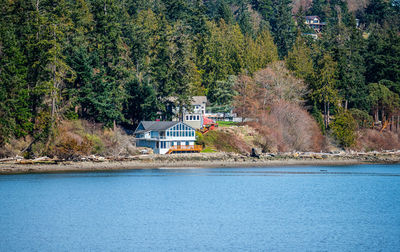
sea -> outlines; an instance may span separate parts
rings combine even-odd
[[[0,251],[298,251],[400,251],[400,165],[355,165],[351,166],[303,166],[252,168],[150,169],[101,172],[5,175],[0,175]]]

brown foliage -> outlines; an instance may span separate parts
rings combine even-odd
[[[305,83],[301,80],[293,76],[286,68],[284,62],[274,62],[264,69],[260,70],[255,73],[253,78],[246,76],[240,76],[236,84],[236,90],[239,94],[235,99],[235,109],[240,116],[251,119],[250,125],[255,128],[262,136],[258,141],[258,145],[262,146],[264,151],[319,151],[323,149],[325,140],[320,131],[319,127],[315,121],[302,106],[303,100],[308,91]]]
[[[269,64],[267,68],[259,70],[254,74],[254,78],[244,75],[239,76],[235,85],[235,89],[238,94],[234,100],[235,112],[240,116],[244,118],[255,118],[267,111],[270,105],[283,100],[293,103],[302,104],[304,97],[308,92],[306,84],[301,80],[293,76],[287,69],[283,61],[280,61]]]
[[[250,123],[263,137],[259,143],[265,151],[278,151],[282,152],[287,151],[321,151],[324,147],[324,143],[325,141],[315,120],[310,116],[306,110],[295,104],[281,100],[273,104],[272,104],[269,111],[263,114],[260,114],[258,120]]]
[[[103,128],[101,124],[97,124],[86,121],[79,120],[75,121],[63,121],[58,128],[58,133],[55,139],[53,146],[47,154],[50,156],[56,156],[62,159],[74,159],[81,156],[86,156],[92,154],[107,156],[118,156],[135,154],[136,149],[132,144],[132,137],[128,136],[124,131],[119,128],[112,130]]]
[[[257,112],[259,104],[258,102],[261,91],[252,78],[245,75],[240,75],[237,80],[235,86],[235,91],[239,94],[234,97],[235,109],[235,113],[244,118],[254,117]]]
[[[396,133],[388,131],[386,132],[381,132],[377,130],[370,129],[366,129],[359,132],[359,136],[357,140],[357,150],[367,151],[378,150],[376,151],[383,150],[389,150],[400,149],[400,135]]]
[[[268,65],[268,67],[264,69],[257,71],[254,75],[254,80],[263,93],[261,98],[263,99],[262,103],[266,104],[267,102],[272,103],[278,100],[284,100],[299,104],[304,101],[304,97],[307,93],[307,87],[305,83],[301,80],[293,76],[286,67],[284,61],[279,61]]]
[[[51,156],[56,156],[62,159],[73,159],[78,157],[82,155],[86,155],[90,154],[93,144],[86,136],[82,136],[82,130],[81,125],[75,122],[64,121],[58,128],[58,134],[55,141],[54,146],[48,153]]]

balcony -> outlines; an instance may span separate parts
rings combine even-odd
[[[172,146],[168,151],[167,154],[178,153],[185,153],[198,152],[198,153],[202,151],[202,145],[174,145],[176,146]]]

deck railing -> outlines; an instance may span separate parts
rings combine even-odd
[[[191,151],[200,152],[202,151],[202,145],[174,145],[173,147],[172,145],[168,152],[169,153],[181,151],[183,152],[187,152]]]

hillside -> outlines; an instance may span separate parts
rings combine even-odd
[[[135,128],[141,120],[171,120],[177,107],[190,107],[191,96],[206,95],[211,107],[220,112],[234,111],[244,118],[258,122],[266,137],[285,139],[285,148],[297,148],[300,137],[292,137],[282,129],[294,130],[292,126],[313,131],[310,146],[322,146],[314,143],[323,136],[332,137],[340,148],[355,148],[358,130],[398,131],[400,95],[400,10],[398,1],[374,0],[355,15],[352,11],[365,3],[353,1],[348,4],[339,0],[297,1],[293,7],[291,0],[253,0],[172,1],[114,0],[56,0],[34,1],[4,1],[0,8],[0,151],[2,156],[9,152],[27,156],[52,154],[63,139],[66,122],[75,121],[96,125],[105,132],[122,128],[128,131]],[[321,31],[305,24],[304,14],[318,15],[322,18]],[[299,5],[309,6],[309,10],[292,17]],[[78,143],[85,142],[84,135],[75,136]],[[360,26],[356,27],[355,16],[360,20]],[[106,137],[102,141],[109,147]],[[87,152],[83,145],[81,152]]]

